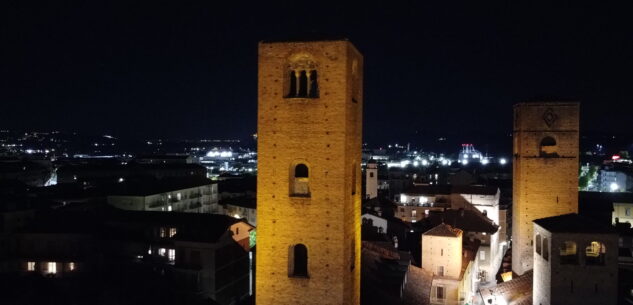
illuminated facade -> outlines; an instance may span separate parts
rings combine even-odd
[[[568,214],[541,219],[534,220],[534,255],[533,305],[579,304],[588,305],[613,305],[617,303],[618,283],[618,236],[613,227],[597,223],[593,220],[576,214]]]
[[[512,270],[520,275],[532,268],[533,227],[531,222],[535,219],[578,212],[578,196],[579,112],[579,103],[522,103],[514,106],[514,136],[513,189]]]
[[[424,233],[421,240],[422,244],[422,250],[421,267],[433,275],[430,294],[430,304],[434,304],[457,305],[472,302],[477,288],[476,272],[478,269],[478,244],[463,244],[463,231],[446,224],[442,223]]]
[[[360,224],[361,185],[362,91],[363,57],[350,42],[343,40],[306,42],[263,42],[259,44],[258,172],[257,193],[258,209],[256,299],[257,305],[288,304],[360,304]]]

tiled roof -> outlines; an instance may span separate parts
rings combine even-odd
[[[492,303],[494,304],[494,300],[501,298],[509,305],[532,305],[532,293],[533,271],[531,270],[524,274],[509,281],[500,283],[495,287],[480,288],[479,292],[485,304],[488,304],[488,300],[493,299]]]
[[[462,235],[462,230],[455,228],[451,227],[451,226],[444,223],[442,223],[422,234],[424,235],[442,236],[447,237],[458,237]]]
[[[447,223],[454,227],[467,232],[479,232],[494,233],[498,231],[498,227],[477,210],[463,209],[453,210],[452,208],[444,211],[431,211],[426,220],[431,226],[435,226],[441,223]]]
[[[405,289],[403,299],[405,305],[425,305],[430,304],[430,299],[432,280],[432,274],[424,269],[412,265],[409,267],[408,280]]]

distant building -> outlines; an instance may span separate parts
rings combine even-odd
[[[140,164],[191,164],[198,163],[198,161],[194,156],[187,154],[161,154],[163,155],[155,154],[150,155],[139,155],[134,158],[134,161]]]
[[[472,243],[478,242],[477,264],[477,268],[473,269],[476,273],[477,280],[482,284],[486,284],[495,282],[495,276],[500,266],[504,252],[504,245],[499,242],[499,227],[493,223],[478,211],[472,208],[468,209],[449,210],[438,212],[431,212],[427,218],[421,223],[417,225],[423,225],[424,228],[434,227],[443,223],[451,225],[454,228],[462,230],[464,239]]]
[[[476,288],[477,253],[478,244],[463,243],[462,237],[463,231],[443,223],[422,234],[422,268],[433,274],[430,298],[430,304],[440,304],[455,305],[473,301],[475,297]]]
[[[609,170],[604,169],[599,171],[599,190],[602,192],[625,192],[633,190],[633,177],[629,174],[623,171]]]
[[[377,233],[381,233],[386,234],[388,231],[388,223],[387,219],[379,216],[372,213],[365,213],[361,216],[362,218],[362,223],[368,225],[375,227],[376,227]]]
[[[144,176],[158,179],[180,177],[196,177],[205,178],[207,173],[207,169],[199,164],[180,164],[176,163],[158,164],[140,164],[134,162],[125,164],[98,163],[78,164],[70,164],[61,166],[57,171],[57,183],[82,183],[88,185],[94,185],[115,182],[133,177]]]
[[[554,305],[563,304],[604,305],[616,304],[618,292],[618,237],[614,228],[610,226],[604,226],[588,218],[575,214],[568,214],[534,220],[534,256],[533,304]]]
[[[117,185],[107,197],[108,204],[118,208],[126,210],[147,211],[170,211],[204,213],[221,213],[221,208],[218,203],[218,196],[217,183],[205,178],[165,178],[160,180],[152,179],[144,179],[132,181],[125,181]]]
[[[366,174],[366,178],[365,180],[366,184],[365,191],[366,189],[365,199],[371,199],[378,197],[378,170],[376,162],[371,160],[367,163],[365,172]]]
[[[34,161],[27,161],[16,159],[2,159],[0,162],[0,180],[17,180],[31,186],[44,186],[53,173],[52,167],[49,160],[36,162]]]
[[[253,260],[249,250],[254,246],[255,236],[254,227],[238,219],[222,215],[192,213],[131,211],[120,210],[106,206],[89,211],[70,211],[62,209],[46,213],[40,213],[37,219],[19,233],[15,234],[8,245],[9,255],[3,256],[0,250],[0,272],[1,276],[26,275],[32,280],[39,277],[58,278],[76,278],[81,280],[60,284],[60,293],[67,293],[81,286],[83,281],[94,281],[115,274],[119,277],[141,277],[148,281],[164,280],[170,285],[162,287],[186,303],[196,303],[210,298],[223,305],[234,304],[252,294],[253,272]]]
[[[251,197],[237,197],[227,198],[220,201],[220,205],[222,206],[223,214],[229,216],[240,219],[243,219],[251,225],[256,226],[257,224],[257,212],[256,199]]]

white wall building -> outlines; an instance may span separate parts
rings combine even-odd
[[[126,210],[149,211],[170,211],[204,213],[221,213],[221,207],[218,203],[218,193],[217,184],[207,179],[162,179],[157,182],[148,184],[132,182],[128,184],[122,183],[121,187],[113,191],[113,195],[106,196],[108,204],[118,208]]]

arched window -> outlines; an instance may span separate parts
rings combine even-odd
[[[542,248],[543,252],[542,255],[543,257],[546,261],[549,260],[549,243],[548,238],[544,237],[543,237],[542,241],[543,243]]]
[[[292,262],[290,275],[294,277],[308,277],[308,254],[307,247],[302,244],[298,244],[293,246],[291,251],[292,259],[291,257]]]
[[[304,70],[299,72],[299,80],[298,85],[299,83],[298,93],[297,97],[308,97],[308,79],[307,72]]]
[[[300,163],[295,165],[292,171],[293,176],[291,178],[291,187],[290,191],[292,196],[299,196],[308,197],[310,196],[309,183],[309,170],[306,164]]]
[[[308,167],[304,164],[297,164],[295,167],[295,169],[294,174],[295,178],[308,178],[309,176],[309,171]]]
[[[297,76],[295,71],[290,71],[289,74],[289,87],[287,97],[296,97],[297,95]]]
[[[585,261],[586,265],[604,265],[605,261],[606,248],[604,244],[600,242],[596,241],[592,241],[586,248],[585,253]]]
[[[319,98],[319,92],[317,68],[317,64],[312,55],[305,53],[292,54],[288,59],[287,69],[289,77],[285,78],[285,82],[284,87],[287,91],[286,98]]]
[[[535,250],[537,254],[541,255],[542,251],[541,250],[541,238],[540,234],[537,233],[535,239]]]
[[[571,241],[565,241],[561,244],[560,249],[560,264],[578,264],[578,258],[577,245],[575,242]]]
[[[309,81],[308,96],[311,98],[316,98],[319,96],[318,91],[318,85],[317,72],[318,71],[314,70],[309,72]]]
[[[548,136],[544,138],[543,138],[540,143],[540,156],[543,157],[558,157],[557,149],[558,151],[558,149],[556,140],[552,137]]]

